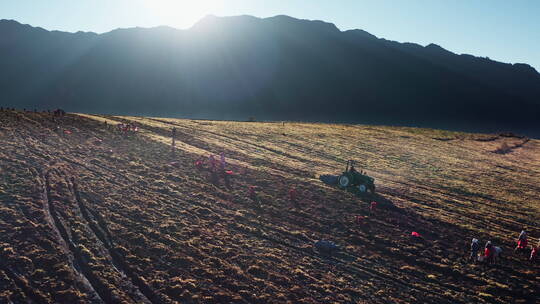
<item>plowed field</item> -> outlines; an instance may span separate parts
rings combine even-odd
[[[539,303],[540,265],[529,262],[526,255],[513,254],[516,237],[524,227],[529,232],[531,245],[540,238],[540,141],[505,135],[471,134],[425,129],[389,127],[292,123],[228,122],[71,114],[55,118],[49,113],[0,111],[0,303],[398,303]],[[377,195],[364,198],[322,183],[317,177],[322,174],[339,174],[351,158],[376,181]],[[466,262],[471,238],[479,238],[482,244],[490,240],[505,251],[499,264],[487,266]],[[225,155],[230,177],[214,176],[207,168],[208,155]],[[334,241],[342,250],[331,256],[319,254],[311,246],[319,239]],[[138,133],[125,134],[116,128],[118,123],[132,123],[139,127]],[[176,127],[176,150],[171,149],[171,129]],[[205,160],[202,169],[194,165],[197,159]],[[297,199],[291,201],[290,190],[296,190]],[[369,210],[371,201],[379,202],[375,210]],[[410,237],[413,230],[423,237]]]

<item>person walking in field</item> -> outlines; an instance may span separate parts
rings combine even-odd
[[[519,240],[526,239],[527,237],[527,232],[524,230],[522,230],[518,238]]]
[[[525,230],[522,230],[518,238],[517,245],[514,251],[517,252],[517,251],[521,251],[526,249],[528,244],[527,233]]]
[[[176,149],[175,145],[176,135],[176,129],[174,126],[172,129],[172,143],[171,145],[172,149],[172,153],[174,154]]]
[[[217,171],[216,170],[216,160],[214,155],[210,155],[208,158],[209,165],[209,169],[213,172]]]
[[[488,264],[492,264],[493,262],[494,253],[494,249],[492,245],[491,241],[488,241],[485,246],[484,253],[484,259],[482,260]]]
[[[533,247],[531,253],[529,260],[532,262],[534,262],[536,259],[540,250],[540,238],[536,246],[531,246]]]
[[[502,248],[498,246],[494,246],[493,249],[493,263],[497,264],[502,258],[502,252],[503,252]]]
[[[480,248],[479,240],[475,238],[473,238],[471,244],[470,249],[471,251],[470,256],[470,260],[475,261],[478,255],[478,250],[479,252]]]
[[[225,170],[227,163],[225,157],[224,152],[221,152],[220,155],[220,162],[221,170],[224,171],[225,171]]]

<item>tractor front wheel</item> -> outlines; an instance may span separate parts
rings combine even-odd
[[[341,175],[338,180],[338,184],[340,188],[347,188],[350,184],[351,181],[350,181],[349,177],[345,175]]]

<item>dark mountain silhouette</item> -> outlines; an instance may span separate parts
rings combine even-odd
[[[540,136],[540,74],[527,64],[507,64],[468,55],[457,55],[433,44],[423,46],[380,39],[362,30],[341,31],[332,24],[319,21],[300,20],[285,16],[261,19],[249,16],[223,17],[207,16],[188,30],[179,30],[167,27],[119,29],[103,34],[48,31],[6,20],[0,21],[0,105],[40,109],[60,107],[70,111],[111,114],[164,116],[221,119],[291,120],[406,125],[477,131],[511,131],[536,136]]]

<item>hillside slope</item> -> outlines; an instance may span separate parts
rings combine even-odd
[[[361,30],[341,31],[332,24],[320,21],[298,20],[284,15],[261,19],[249,16],[225,17],[208,16],[186,31],[167,27],[119,29],[104,34],[51,32],[12,21],[0,20],[0,66],[4,72],[0,75],[0,105],[32,109],[63,108],[69,111],[110,114],[244,120],[253,116],[260,120],[295,120],[325,122],[342,122],[418,126],[459,130],[504,131],[540,136],[540,74],[528,65],[499,63],[485,58],[454,54],[434,45],[423,46],[385,41]]]
[[[128,303],[327,303],[331,302],[352,303],[533,303],[537,301],[540,266],[528,263],[525,256],[511,254],[516,236],[526,226],[534,243],[539,236],[540,192],[540,141],[513,137],[447,132],[427,129],[294,123],[246,123],[69,114],[61,119],[42,112],[1,111],[0,120],[0,302],[79,303],[123,302]],[[354,159],[377,180],[379,210],[369,212],[369,200],[363,200],[350,193],[322,184],[316,177],[320,174],[342,172],[346,159]],[[472,236],[504,247],[506,258],[500,265],[486,268],[463,261]],[[195,167],[195,160],[223,152],[233,173],[229,186]],[[318,239],[334,240],[344,250],[332,257],[317,255],[310,246]],[[115,128],[120,121],[134,123],[141,129],[136,135],[125,136]],[[173,155],[170,146],[171,127],[177,128],[177,150]],[[291,202],[287,194],[292,187],[298,191],[298,202]],[[421,233],[423,240],[410,238],[412,230]],[[255,197],[249,194],[250,186],[255,186]],[[355,216],[362,216],[362,223],[355,223]],[[504,153],[493,153],[503,147]]]

